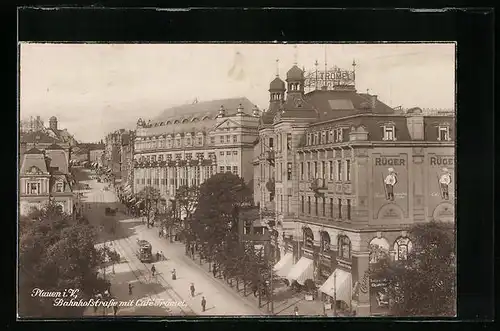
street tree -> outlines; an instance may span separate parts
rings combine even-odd
[[[378,262],[372,266],[371,279],[385,283],[390,305],[391,314],[398,316],[454,316],[456,312],[455,302],[456,298],[456,274],[455,249],[455,239],[454,224],[433,221],[429,223],[415,225],[408,231],[413,243],[413,248],[407,255],[407,260],[392,260],[388,253],[372,246],[372,253],[377,255]]]
[[[160,200],[160,194],[159,190],[155,188],[150,186],[146,186],[140,191],[137,194],[138,201],[141,201],[142,209],[146,217],[147,225],[149,228],[150,223],[158,209],[158,204]]]
[[[48,206],[29,215],[20,221],[19,236],[19,314],[24,317],[74,317],[81,316],[85,307],[59,307],[54,305],[55,298],[50,298],[40,295],[32,296],[34,290],[39,289],[49,292],[57,292],[66,289],[78,289],[78,298],[86,299],[92,296],[95,292],[107,287],[106,281],[98,277],[97,269],[102,263],[101,255],[95,247],[96,237],[96,229],[87,224],[78,223],[69,215],[65,214],[52,203]]]
[[[191,222],[191,228],[198,240],[205,246],[207,254],[212,254],[216,251],[221,251],[230,247],[228,239],[230,233],[237,233],[238,227],[239,212],[240,208],[251,202],[251,192],[247,187],[243,179],[231,173],[219,173],[211,177],[200,186],[199,193],[198,203]]]
[[[183,216],[188,219],[190,219],[195,211],[198,203],[199,193],[200,195],[200,190],[198,186],[189,186],[183,185],[178,188],[175,195],[175,203],[179,213],[178,217],[179,216]]]

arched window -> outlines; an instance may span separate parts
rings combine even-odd
[[[180,123],[179,120],[175,120],[173,124],[179,124]]]
[[[188,119],[184,119],[182,122],[184,125],[184,123],[188,123]]]
[[[329,235],[328,232],[324,231],[322,231],[321,234],[321,249],[323,253],[326,253],[330,251],[331,240]]]
[[[400,237],[395,241],[394,246],[395,256],[395,260],[405,260],[408,258],[408,254],[411,252],[412,248],[412,243],[409,238],[405,237]]]
[[[191,122],[197,122],[198,121],[198,117],[197,119],[196,117],[192,119]]]
[[[389,252],[390,247],[389,243],[386,239],[376,237],[378,238],[373,238],[370,242],[369,247],[370,251],[369,256],[369,262],[372,263],[377,263],[384,254]]]
[[[207,116],[204,116],[202,119],[202,121],[208,120],[211,119]]]
[[[314,237],[313,233],[311,229],[307,227],[304,227],[303,232],[303,238],[305,247],[309,248],[313,248],[314,244]]]
[[[168,125],[172,124],[171,121],[168,121],[167,120],[166,125]]]
[[[351,243],[349,238],[345,235],[339,235],[338,238],[338,249],[339,257],[347,259],[351,259]]]

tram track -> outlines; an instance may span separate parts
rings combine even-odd
[[[157,284],[161,287],[162,291],[174,302],[185,302],[182,298],[171,286],[161,274],[156,274],[153,278],[147,264],[139,260],[136,255],[137,243],[134,243],[130,237],[122,237],[124,238],[112,240],[113,245],[117,244],[122,252],[124,256],[130,256],[130,259],[127,259],[126,263],[134,276],[140,284],[148,284],[152,278],[157,279]],[[187,316],[197,315],[190,306],[175,305],[182,313],[182,315]],[[151,299],[161,299],[158,293],[153,293],[151,294],[145,294]],[[104,202],[103,192],[99,192],[99,198]],[[117,223],[118,226],[121,232],[121,225],[119,221],[115,219],[112,220]],[[173,310],[167,307],[166,312],[171,313]]]

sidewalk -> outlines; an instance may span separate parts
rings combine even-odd
[[[155,262],[156,269],[159,273],[186,302],[194,310],[201,315],[241,316],[242,315],[264,315],[261,311],[229,289],[218,282],[204,272],[200,272],[199,266],[185,256],[184,246],[177,243],[170,243],[167,239],[158,237],[157,228],[152,228],[148,229],[142,225],[137,227],[138,236],[149,241],[153,247],[153,252],[161,250],[167,260]],[[207,302],[206,310],[204,313],[201,308],[201,300],[204,295]],[[191,298],[190,289],[191,282],[195,284],[195,296]],[[177,279],[172,281],[171,277],[171,272],[175,267]]]
[[[323,310],[322,303],[318,301],[306,301],[303,293],[296,293],[292,292],[291,288],[285,285],[284,283],[275,281],[273,285],[274,287],[274,301],[273,305],[274,311],[274,315],[285,316],[294,316],[294,307],[297,306],[299,310],[299,314],[303,316],[323,316]],[[220,277],[216,278],[213,277],[213,273],[208,270],[208,263],[204,262],[200,265],[199,262],[199,256],[196,256],[194,260],[186,256],[186,259],[188,259],[194,263],[209,276],[219,281],[225,286],[250,302],[256,307],[258,307],[258,295],[256,298],[247,284],[246,295],[244,293],[243,283],[240,283],[238,289],[236,289],[236,281],[233,279],[232,285]],[[261,300],[261,311],[267,313],[268,306],[267,302],[267,298],[263,297]]]

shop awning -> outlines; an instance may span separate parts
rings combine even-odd
[[[341,300],[350,305],[351,300],[352,284],[352,280],[351,273],[338,269],[336,269],[319,289],[322,292],[332,297],[336,297],[337,300]]]
[[[293,254],[291,253],[286,253],[278,262],[273,268],[273,269],[276,273],[277,276],[285,278],[288,274],[293,265]]]
[[[299,261],[294,265],[293,265],[288,274],[286,278],[287,278],[289,282],[296,281],[303,286],[306,279],[313,279],[314,275],[314,271],[313,260],[305,257],[301,257]]]

